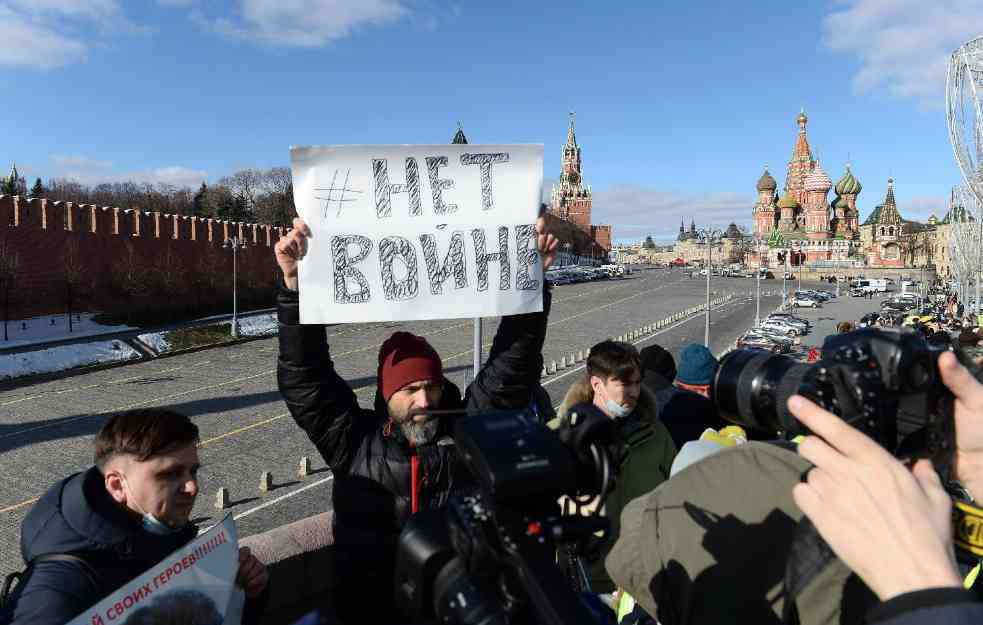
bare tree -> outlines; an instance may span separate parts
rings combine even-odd
[[[124,240],[124,252],[115,259],[113,281],[116,288],[120,293],[128,298],[135,297],[145,294],[146,290],[146,276],[139,256],[136,252],[135,247],[131,241]]]
[[[164,295],[169,296],[174,296],[179,294],[181,289],[181,284],[184,277],[183,263],[179,254],[176,253],[172,244],[168,242],[163,253],[157,256],[157,260],[155,264],[155,271],[158,282]]]
[[[5,236],[0,242],[0,294],[3,298],[3,319],[4,341],[9,340],[8,332],[9,310],[12,290],[16,280],[19,263],[19,256],[13,249],[8,237]]]

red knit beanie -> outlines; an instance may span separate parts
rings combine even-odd
[[[386,402],[401,388],[413,382],[429,379],[442,380],[442,363],[438,354],[425,339],[408,332],[396,332],[380,347],[379,358],[378,384],[383,397]]]

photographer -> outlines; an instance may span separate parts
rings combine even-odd
[[[276,258],[284,277],[278,296],[279,337],[278,384],[293,419],[304,429],[334,474],[332,497],[336,565],[338,572],[338,613],[344,623],[385,623],[399,620],[394,604],[394,562],[397,539],[408,518],[415,512],[444,506],[451,491],[463,481],[452,439],[453,421],[450,417],[430,418],[427,411],[467,409],[469,413],[492,409],[526,408],[533,402],[542,366],[542,352],[551,298],[544,286],[543,312],[503,316],[486,362],[462,398],[459,389],[444,377],[441,358],[423,337],[398,331],[384,341],[379,352],[376,395],[372,409],[361,408],[350,385],[340,377],[332,361],[324,326],[299,324],[298,263],[306,254],[310,233],[303,220],[294,219],[294,229],[276,244]],[[558,244],[541,217],[537,224],[537,247],[545,269],[551,265]]]
[[[929,460],[919,460],[911,471],[880,446],[835,416],[798,395],[789,400],[790,411],[815,434],[799,444],[799,453],[814,465],[806,482],[796,485],[792,493],[796,503],[843,562],[853,569],[883,602],[869,613],[869,621],[901,625],[911,623],[975,623],[983,619],[983,607],[976,594],[962,589],[963,579],[953,553],[950,498]],[[949,353],[940,358],[939,366],[945,385],[955,394],[956,449],[954,464],[954,475],[974,499],[979,501],[983,484],[983,386]]]

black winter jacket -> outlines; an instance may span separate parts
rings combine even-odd
[[[338,374],[331,359],[324,325],[299,325],[299,295],[281,286],[278,295],[279,337],[278,386],[293,418],[306,432],[334,474],[332,494],[339,614],[344,622],[384,623],[399,620],[394,605],[394,560],[398,536],[411,512],[411,458],[415,452],[419,462],[419,501],[421,510],[443,506],[452,490],[468,478],[457,465],[457,457],[452,438],[453,419],[442,418],[434,442],[411,450],[397,427],[385,432],[389,416],[385,403],[377,390],[373,409],[361,408],[351,387]],[[439,410],[465,408],[469,414],[490,409],[516,409],[529,407],[542,370],[542,350],[551,298],[544,290],[544,312],[503,317],[487,359],[462,399],[458,388],[446,380]]]
[[[148,534],[117,505],[105,490],[103,477],[97,468],[93,467],[83,473],[75,474],[57,483],[36,503],[22,523],[21,548],[25,563],[44,554],[70,554],[83,558],[96,571],[95,577],[81,564],[70,562],[42,562],[28,569],[27,574],[14,589],[9,604],[0,618],[0,623],[22,625],[62,625],[145,571],[197,535],[197,527],[191,524],[176,535],[163,537]]]

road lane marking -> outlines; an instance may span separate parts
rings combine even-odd
[[[50,395],[59,395],[67,393],[120,384],[134,381],[149,377],[172,372],[187,368],[191,368],[211,363],[209,361],[203,361],[190,365],[184,365],[152,372],[145,372],[138,375],[126,378],[82,386],[42,392],[12,400],[0,402],[0,407],[15,404],[24,401]]]
[[[234,520],[238,520],[254,513],[268,507],[315,487],[332,480],[334,478],[333,474],[299,488],[294,491],[285,494],[258,505],[255,507],[244,511],[234,516]]]

